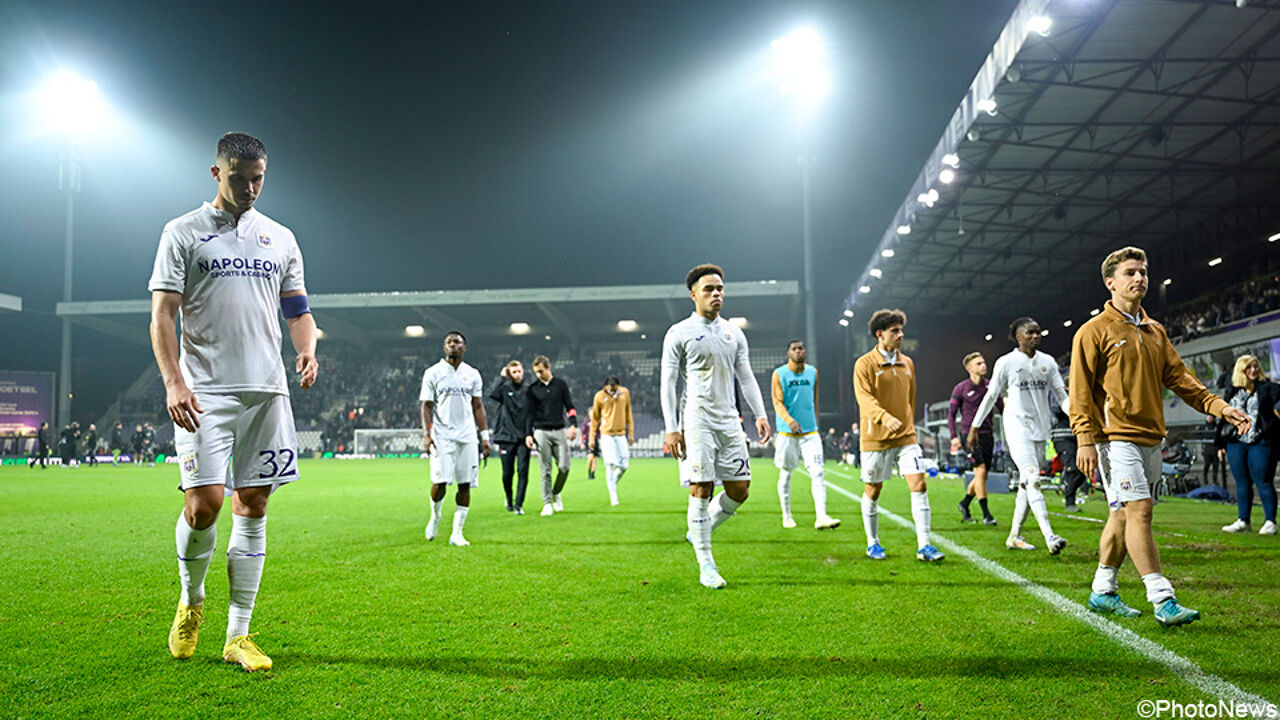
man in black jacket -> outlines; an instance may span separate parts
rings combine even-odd
[[[90,424],[84,436],[84,445],[85,461],[91,466],[97,465],[98,437],[95,424]]]
[[[31,466],[33,467],[38,463],[39,467],[43,470],[46,466],[49,450],[49,429],[48,422],[42,422],[36,436],[36,446],[34,450],[35,454],[32,459]]]
[[[526,425],[526,446],[530,449],[537,445],[542,478],[542,490],[544,505],[541,516],[549,516],[564,510],[560,494],[569,474],[571,458],[571,443],[577,439],[576,413],[568,386],[563,380],[553,376],[547,356],[539,356],[534,359],[533,367],[536,378],[525,391],[529,401],[529,410]],[[553,458],[557,466],[557,474],[553,484],[551,473],[551,465]]]
[[[110,441],[110,449],[112,456],[112,465],[118,465],[120,455],[125,451],[123,424],[121,420],[117,419],[111,432]]]
[[[498,405],[493,427],[493,441],[498,447],[502,465],[502,479],[506,500],[506,510],[519,515],[524,515],[523,506],[527,490],[530,455],[530,449],[524,442],[528,420],[528,399],[525,393],[523,365],[517,360],[512,360],[501,372],[501,379],[487,397]],[[513,476],[518,477],[513,501]]]

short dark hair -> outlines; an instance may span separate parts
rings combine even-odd
[[[465,346],[468,342],[466,336],[460,331],[455,330],[451,330],[446,333],[445,338],[446,339],[450,336],[456,335],[462,339]]]
[[[223,160],[264,160],[268,157],[265,145],[257,138],[244,132],[227,132],[217,142],[217,158]]]
[[[907,320],[905,313],[899,309],[881,309],[873,313],[868,323],[868,327],[872,335],[875,336],[877,332],[888,329],[896,325],[905,325]]]
[[[1137,260],[1147,264],[1147,257],[1145,253],[1142,249],[1132,246],[1128,246],[1112,252],[1105,258],[1101,266],[1101,272],[1104,280],[1113,277],[1119,265],[1128,260]]]
[[[550,361],[548,357],[544,355],[540,355],[535,357],[532,364],[535,368],[541,366],[550,368]]]
[[[788,342],[786,348],[788,352],[793,345],[797,344],[806,345],[805,341],[801,339],[793,339]]]
[[[1024,316],[1018,318],[1012,322],[1009,328],[1009,337],[1012,342],[1017,343],[1017,339],[1016,335],[1018,330],[1023,326],[1032,323],[1037,323],[1034,319],[1028,316]]]
[[[618,376],[610,376],[605,379],[605,386],[620,386],[620,380]]]
[[[686,288],[691,291],[697,282],[704,276],[712,274],[719,275],[723,280],[724,274],[722,268],[713,264],[700,264],[689,271],[686,276]]]

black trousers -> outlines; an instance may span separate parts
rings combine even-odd
[[[507,505],[519,508],[523,507],[529,478],[530,450],[524,443],[497,443],[499,450],[502,467],[502,479]],[[513,501],[513,476],[516,480],[515,496]]]
[[[1086,476],[1076,467],[1076,459],[1078,444],[1073,435],[1070,439],[1064,438],[1054,440],[1054,445],[1063,461],[1063,493],[1066,507],[1076,505],[1076,492],[1087,480]]]

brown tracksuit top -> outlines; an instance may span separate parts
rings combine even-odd
[[[859,406],[860,446],[861,451],[879,451],[910,445],[916,442],[913,411],[916,391],[914,367],[913,361],[899,350],[895,362],[891,363],[881,354],[877,346],[856,360],[854,370],[854,382],[856,399]],[[904,424],[895,432],[889,432],[886,422],[891,415]]]
[[[1227,404],[1194,377],[1171,344],[1162,325],[1150,319],[1143,309],[1136,325],[1108,300],[1102,312],[1080,327],[1073,338],[1069,388],[1071,428],[1081,447],[1119,439],[1148,447],[1163,442],[1166,432],[1161,388],[1166,386],[1197,411],[1220,417]]]

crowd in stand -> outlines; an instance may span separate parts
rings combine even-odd
[[[1194,303],[1189,307],[1173,309],[1164,324],[1171,338],[1189,340],[1206,334],[1221,326],[1240,320],[1280,309],[1280,274],[1259,279],[1255,279],[1215,295],[1213,300]]]

